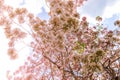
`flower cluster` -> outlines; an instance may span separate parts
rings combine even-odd
[[[0,6],[2,6],[1,10],[2,9],[4,13],[0,13],[0,15],[3,15],[0,20],[0,25],[4,26],[4,29],[6,37],[10,40],[8,44],[9,45],[8,54],[12,59],[15,59],[18,55],[17,56],[17,51],[15,48],[15,43],[20,40],[26,38],[27,34],[31,36],[33,40],[30,44],[30,49],[31,47],[32,51],[30,55],[24,65],[19,67],[19,69],[12,74],[14,75],[8,75],[8,79],[11,80],[49,80],[47,79],[54,80],[91,80],[96,79],[101,76],[101,80],[112,79],[116,79],[120,75],[119,71],[114,70],[116,69],[120,70],[120,65],[119,61],[120,57],[120,49],[119,51],[120,45],[120,37],[117,37],[120,35],[120,31],[118,30],[111,31],[106,28],[105,29],[101,23],[94,25],[96,26],[90,27],[86,17],[82,17],[82,20],[76,8],[81,6],[85,0],[46,0],[49,4],[50,12],[48,13],[50,17],[48,21],[42,20],[38,17],[36,17],[31,13],[30,13],[24,8],[19,8],[15,9],[15,10],[10,7],[1,4],[1,0],[0,1]],[[21,25],[23,24],[27,24],[29,25],[30,31],[26,30],[24,26]],[[103,19],[99,16],[97,16],[96,19],[99,22]],[[120,22],[118,19],[114,24],[119,26]],[[16,24],[20,27],[14,28],[12,24]],[[8,13],[6,18],[4,12]],[[3,9],[4,6],[5,9]]]

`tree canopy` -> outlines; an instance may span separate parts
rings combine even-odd
[[[87,21],[87,17],[81,17],[79,13],[77,11],[77,7],[81,7],[86,0],[46,0],[50,9],[50,12],[48,13],[50,17],[48,21],[44,20],[42,20],[38,17],[34,16],[33,14],[28,12],[26,8],[21,8],[13,9],[13,8],[9,6],[4,4],[4,0],[0,0],[0,26],[2,26],[4,30],[4,34],[6,35],[6,38],[10,40],[8,44],[9,48],[8,51],[8,55],[9,55],[11,59],[16,59],[18,56],[17,51],[15,46],[19,40],[25,39],[24,38],[28,35],[30,35],[33,40],[30,42],[29,46],[32,50],[31,54],[27,59],[27,60],[24,65],[19,67],[20,68],[13,73],[14,74],[9,74],[10,72],[7,73],[7,76],[8,80],[94,80],[99,78],[101,80],[118,80],[118,78],[120,78],[120,45],[120,31],[116,29],[116,30],[113,31],[106,28],[100,22],[102,21],[102,17],[98,16],[95,18],[98,22],[99,23],[93,26],[89,26],[89,22]],[[114,24],[120,27],[120,20],[116,20]],[[28,31],[23,24],[27,24],[28,25],[30,30]],[[20,27],[12,27],[14,23]]]

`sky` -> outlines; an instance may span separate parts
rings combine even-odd
[[[115,28],[114,24],[113,24],[115,20],[120,19],[120,0],[96,0],[98,1],[94,0],[89,0],[83,4],[85,5],[79,8],[78,9],[78,10],[82,17],[83,16],[87,16],[88,20],[88,22],[93,23],[91,24],[96,24],[95,21],[96,23],[95,18],[97,16],[101,16],[103,19],[103,23],[107,28],[111,30],[115,29]]]
[[[119,10],[120,6],[119,7],[120,3],[120,0],[87,0],[89,1],[85,2],[83,6],[79,8],[78,9],[79,14],[80,12],[81,17],[83,16],[87,16],[88,22],[90,22],[92,24],[96,24],[95,17],[97,16],[101,16],[103,18],[103,22],[106,27],[112,30],[116,28],[115,27],[113,24],[115,20],[120,19],[120,8]],[[0,46],[0,80],[8,80],[5,77],[6,72],[7,70],[11,70],[11,71],[18,68],[18,66],[19,66],[24,63],[24,59],[25,60],[27,55],[29,55],[30,51],[28,48],[24,48],[20,53],[19,55],[19,59],[13,61],[13,60],[11,61],[7,55],[6,52],[7,48],[7,44],[8,40],[5,37],[1,28],[0,29],[0,40],[4,40],[2,41],[0,41],[0,44],[3,46]],[[49,12],[49,9],[46,4],[44,0],[11,0],[13,1],[9,0],[4,0],[6,4],[7,4],[15,8],[19,7],[23,7],[27,8],[29,12],[33,13],[34,15],[38,16],[42,19],[48,20],[49,18],[48,14],[46,13]],[[19,44],[18,46],[24,46],[23,44]],[[26,40],[27,42],[27,39]]]

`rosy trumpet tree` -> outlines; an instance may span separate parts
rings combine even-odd
[[[118,80],[118,79],[120,75],[120,49],[120,36],[120,31],[116,30],[112,31],[105,28],[100,23],[92,27],[90,27],[86,17],[84,17],[80,18],[80,14],[77,11],[77,7],[81,6],[85,0],[46,0],[49,4],[50,10],[50,12],[48,13],[50,17],[48,21],[42,20],[38,17],[36,17],[32,14],[28,12],[25,8],[18,8],[14,10],[12,7],[5,5],[3,0],[0,0],[0,11],[2,11],[0,14],[0,25],[3,26],[5,33],[6,37],[10,40],[8,44],[9,45],[8,54],[9,55],[11,59],[15,59],[18,57],[17,52],[16,48],[15,50],[15,45],[19,40],[23,39],[28,35],[30,35],[33,40],[34,41],[31,41],[29,46],[32,50],[31,54],[27,59],[27,60],[24,65],[19,67],[19,69],[14,72],[13,75],[7,74],[8,80],[95,80],[99,78],[101,79],[99,80]],[[26,30],[24,25],[22,24],[26,24],[30,27],[30,31]],[[95,18],[98,22],[102,20],[103,19],[99,16]],[[119,26],[120,25],[120,21],[118,19],[114,24]],[[12,24],[16,24],[20,26],[17,28],[12,27]]]

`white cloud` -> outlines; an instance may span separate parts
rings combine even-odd
[[[107,18],[109,18],[113,16],[115,14],[116,14],[120,13],[120,9],[118,9],[120,4],[120,0],[96,0],[98,1],[94,0],[90,0],[86,1],[84,5],[82,7],[78,8],[79,13],[80,11],[81,16],[85,16],[88,17],[88,21],[91,23],[94,23],[95,22],[95,18],[96,16],[100,16],[103,17],[103,20]]]
[[[94,17],[98,15],[101,15],[103,11],[105,6],[106,6],[106,1],[104,0],[105,1],[101,0],[94,1],[96,0],[89,0],[87,1],[86,1],[82,7],[81,7],[79,11],[83,14],[88,14],[92,17]]]
[[[103,15],[104,18],[109,18],[113,16],[115,14],[120,14],[120,1],[118,1],[120,0],[116,1],[116,3],[112,5],[109,6],[109,5],[105,7],[105,9]]]
[[[23,62],[25,61],[27,56],[29,55],[30,51],[29,47],[24,47],[25,45],[21,43],[17,43],[17,47],[16,45],[17,49],[19,49],[19,50],[23,47],[25,48],[23,49],[18,53],[18,59],[14,60],[11,60],[7,53],[8,45],[8,41],[5,36],[4,33],[3,29],[1,27],[0,30],[0,40],[3,40],[1,41],[0,42],[0,46],[1,44],[0,49],[0,80],[7,80],[6,77],[6,71],[10,70],[11,71],[13,72],[14,71],[17,69],[18,69],[19,66],[25,63]],[[30,41],[30,38],[29,38],[24,41],[28,42]]]
[[[11,0],[13,1],[9,0],[3,0],[6,2],[4,3],[14,7],[19,7],[19,4],[23,2],[23,0]]]
[[[27,8],[28,11],[32,13],[37,14],[40,12],[41,12],[41,8],[43,5],[43,0],[25,0],[25,5],[24,3],[23,7]]]
[[[23,7],[27,8],[28,11],[36,15],[41,12],[42,12],[41,9],[43,6],[47,9],[45,5],[45,1],[43,0],[24,0],[24,2],[23,4],[23,0],[11,0],[13,1],[9,0],[5,0],[5,2],[6,4],[11,6],[15,8],[19,7]]]
[[[19,66],[23,64],[26,59],[27,56],[29,55],[30,51],[29,47],[26,47],[19,52],[18,55],[18,59],[14,60],[10,60],[9,56],[7,54],[8,45],[8,41],[5,36],[4,33],[3,29],[1,27],[0,29],[0,40],[3,40],[1,41],[0,42],[0,46],[1,44],[0,49],[0,80],[7,80],[6,77],[6,71],[11,70],[9,71],[13,71],[17,69],[18,69]],[[42,2],[40,6],[39,2],[40,4],[40,0],[32,1],[34,0],[26,0],[25,3],[27,4],[24,4],[21,6],[20,5],[21,2],[22,4],[23,0],[11,0],[13,1],[9,0],[5,0],[5,4],[9,5],[15,8],[19,7],[25,7],[29,10],[28,11],[34,14],[36,14],[40,12],[40,9],[42,4]],[[16,47],[20,49],[21,48],[25,46],[25,44],[19,43]],[[27,42],[28,42],[32,39],[30,38],[28,38],[24,41]],[[13,27],[15,26],[17,25],[13,25]]]

